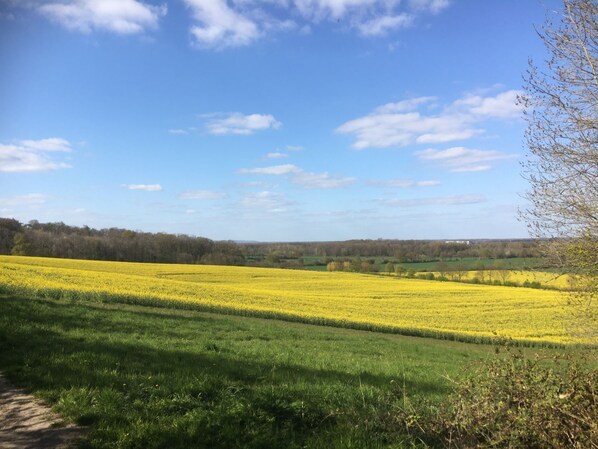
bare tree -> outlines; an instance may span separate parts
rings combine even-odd
[[[494,264],[494,268],[496,276],[500,281],[504,284],[508,281],[511,276],[512,272],[509,268],[503,261],[499,260]]]
[[[482,269],[480,269],[475,273],[475,277],[478,278],[481,283],[485,283],[487,275],[486,270]]]
[[[439,272],[440,277],[446,278],[449,268],[447,263],[442,260],[435,264],[435,271]]]
[[[459,262],[454,265],[452,275],[452,279],[455,280],[460,281],[467,276],[468,271],[467,268],[463,262]]]
[[[548,20],[539,34],[548,51],[549,58],[541,69],[531,61],[525,81],[525,92],[520,99],[528,126],[524,138],[530,154],[524,166],[524,173],[531,187],[526,196],[531,206],[522,213],[533,235],[547,239],[546,252],[556,266],[576,272],[582,279],[582,295],[577,296],[576,301],[586,320],[596,324],[596,308],[592,301],[597,295],[598,277],[598,0],[563,0],[564,8],[555,21]]]

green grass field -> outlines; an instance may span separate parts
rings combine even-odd
[[[424,401],[444,401],[450,389],[450,379],[460,375],[467,366],[488,355],[491,347],[252,318],[129,305],[47,300],[2,296],[0,300],[0,368],[9,379],[48,401],[69,420],[91,427],[85,447],[102,448],[297,448],[301,447],[318,448],[350,447],[369,448],[410,447],[408,436],[397,431],[392,412]]]

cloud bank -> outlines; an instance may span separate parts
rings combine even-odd
[[[324,24],[332,24],[337,27],[347,28],[366,38],[374,38],[394,33],[414,25],[421,16],[437,14],[450,6],[449,0],[272,0],[268,1],[248,0],[181,0],[188,12],[191,23],[188,29],[192,44],[202,49],[218,49],[248,46],[267,36],[281,32],[292,32],[309,33],[312,28]],[[45,17],[69,30],[84,33],[101,31],[122,35],[140,34],[157,29],[160,21],[169,12],[166,3],[156,4],[141,0],[28,0],[20,4],[16,1],[11,1],[14,5],[32,8]]]
[[[216,48],[237,47],[249,45],[274,32],[298,30],[306,33],[314,26],[324,23],[341,23],[365,37],[378,37],[411,26],[419,16],[427,14],[436,14],[449,6],[448,0],[421,0],[404,3],[397,0],[291,0],[262,2],[254,0],[184,0],[194,21],[190,31],[194,43],[201,48]]]

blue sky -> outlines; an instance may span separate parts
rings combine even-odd
[[[276,241],[335,240],[362,238],[442,239],[527,237],[526,226],[516,218],[527,186],[521,175],[524,123],[515,101],[530,57],[541,62],[546,54],[534,27],[541,28],[548,9],[558,9],[558,2],[533,0],[155,0],[0,0],[0,216],[71,224],[191,234],[217,239]]]

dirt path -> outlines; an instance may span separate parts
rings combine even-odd
[[[54,413],[46,406],[32,396],[12,386],[5,378],[0,375],[0,449],[53,449],[74,447],[77,441],[83,437],[85,429],[72,425],[64,425],[59,416]]]

